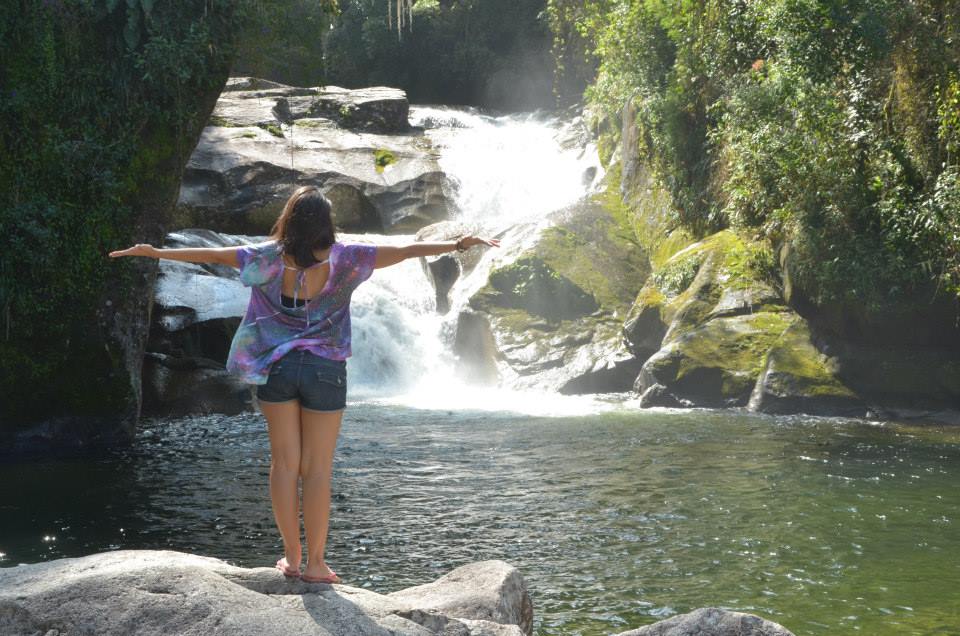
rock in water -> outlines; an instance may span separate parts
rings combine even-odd
[[[162,636],[177,634],[287,636],[291,634],[326,636],[427,636],[435,634],[469,636],[523,636],[530,633],[531,602],[521,575],[506,562],[492,561],[471,564],[455,570],[436,582],[387,595],[345,585],[306,584],[298,579],[287,579],[274,568],[241,569],[216,559],[169,551],[118,551],[0,570],[0,633],[9,636],[44,634],[76,634]]]
[[[471,564],[458,568],[432,583],[406,589],[389,595],[391,599],[411,604],[426,611],[462,617],[467,616],[496,623],[519,626],[526,635],[532,633],[533,608],[522,577],[518,571],[501,561],[489,561]]]
[[[689,613],[677,616],[637,629],[623,632],[617,636],[795,636],[790,631],[780,625],[754,615],[713,608],[702,608]]]
[[[569,394],[629,391],[641,364],[623,344],[619,325],[637,291],[637,284],[650,272],[645,253],[631,240],[626,222],[593,200],[585,200],[553,215],[555,224],[545,229],[514,227],[515,233],[504,237],[504,244],[516,243],[525,245],[518,253],[501,253],[504,260],[492,269],[485,286],[474,293],[459,317],[454,351],[467,363],[473,376],[488,379],[497,368],[501,379],[515,387],[555,390]]]
[[[344,230],[398,233],[413,232],[426,225],[445,219],[449,213],[454,185],[441,170],[428,138],[407,123],[409,106],[404,91],[383,87],[349,90],[336,87],[314,88],[289,87],[250,78],[234,78],[219,100],[184,173],[176,215],[179,227],[204,227],[220,231],[248,234],[267,234],[290,194],[301,185],[319,185],[334,203],[334,222]]]
[[[835,415],[862,416],[867,410],[866,404],[851,390],[837,379],[837,361],[829,358],[815,349],[807,322],[796,318],[767,353],[765,367],[754,388],[749,403],[750,410],[771,413],[799,413]]]
[[[788,308],[764,270],[761,246],[751,244],[728,230],[711,236],[678,252],[652,274],[637,298],[624,325],[624,337],[634,354],[647,357],[635,384],[643,406],[747,406],[764,412],[864,415],[867,407],[834,375],[834,364],[818,351],[804,319]]]

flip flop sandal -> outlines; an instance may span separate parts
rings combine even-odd
[[[300,576],[301,580],[308,583],[313,583],[332,584],[341,582],[337,574],[331,569],[331,574],[323,577],[311,577],[304,575]]]
[[[298,568],[294,568],[284,563],[285,559],[283,557],[278,560],[275,566],[284,576],[291,578],[300,578],[301,576],[300,572]]]

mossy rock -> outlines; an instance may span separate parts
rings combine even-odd
[[[755,411],[780,414],[795,413],[805,413],[819,415],[863,416],[867,409],[865,404],[851,389],[844,385],[836,375],[837,367],[836,361],[824,355],[814,347],[807,321],[796,316],[792,323],[768,352],[765,368],[758,380],[750,399],[749,408]]]
[[[746,404],[761,372],[768,352],[791,323],[793,315],[787,312],[762,312],[754,314],[714,319],[671,342],[647,360],[642,369],[636,388],[642,392],[655,385],[661,385],[679,401],[702,406],[741,406]]]
[[[589,205],[563,221],[561,225],[549,228],[542,233],[535,252],[546,264],[584,290],[588,290],[605,312],[625,314],[628,310],[639,284],[650,272],[645,254],[632,238],[632,230],[620,219],[608,214],[600,206]]]
[[[654,284],[648,283],[641,291],[626,320],[623,327],[623,333],[626,344],[633,354],[638,357],[647,357],[660,348],[667,330],[667,322],[664,317],[664,309],[666,302],[666,298]]]
[[[495,270],[490,274],[488,288],[475,298],[474,306],[481,308],[490,306],[523,310],[532,315],[555,321],[570,320],[588,315],[597,310],[599,306],[594,297],[548,266],[541,258],[534,256],[525,256],[510,264]]]
[[[629,390],[639,366],[623,345],[620,334],[622,318],[636,294],[637,288],[650,272],[646,256],[633,239],[632,231],[621,219],[593,201],[587,200],[554,214],[555,225],[535,235],[532,246],[519,253],[516,259],[491,271],[487,284],[470,299],[470,308],[485,317],[497,349],[496,359],[502,363],[502,376],[516,379],[519,385],[546,387],[571,393]]]
[[[762,244],[748,241],[728,229],[710,236],[679,251],[653,272],[633,303],[624,326],[624,338],[636,356],[656,350],[662,345],[693,331],[714,318],[735,316],[766,310],[780,311],[784,308],[780,295],[772,283],[772,257]]]

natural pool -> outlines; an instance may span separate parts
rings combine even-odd
[[[328,559],[348,583],[387,592],[433,579],[466,562],[498,557],[520,568],[533,596],[538,634],[612,634],[698,607],[712,605],[753,612],[783,624],[797,634],[960,634],[960,430],[797,417],[773,418],[736,412],[644,411],[614,406],[589,415],[547,417],[501,412],[428,410],[371,402],[352,405],[345,420],[335,471],[335,498]],[[279,552],[267,491],[268,451],[263,421],[257,414],[232,417],[212,416],[144,423],[133,448],[94,459],[37,460],[0,466],[1,566],[121,548],[175,549],[222,558],[242,566],[272,566]]]

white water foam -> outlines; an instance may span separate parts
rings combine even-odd
[[[595,398],[513,391],[508,387],[480,387],[457,377],[458,364],[450,350],[457,314],[473,292],[485,283],[490,267],[519,250],[537,234],[547,214],[579,201],[595,184],[601,171],[595,150],[572,147],[561,142],[564,135],[562,122],[545,116],[525,115],[490,117],[471,110],[436,107],[412,107],[411,124],[424,127],[439,156],[440,167],[457,183],[455,218],[487,236],[501,236],[504,248],[487,250],[472,274],[459,280],[451,292],[452,309],[445,317],[436,313],[434,290],[418,261],[409,261],[377,271],[353,296],[352,307],[354,354],[350,361],[351,398],[431,409],[505,411],[532,414],[574,415],[602,411],[606,402]],[[413,242],[414,236],[386,236],[362,235],[349,240],[395,245]]]

